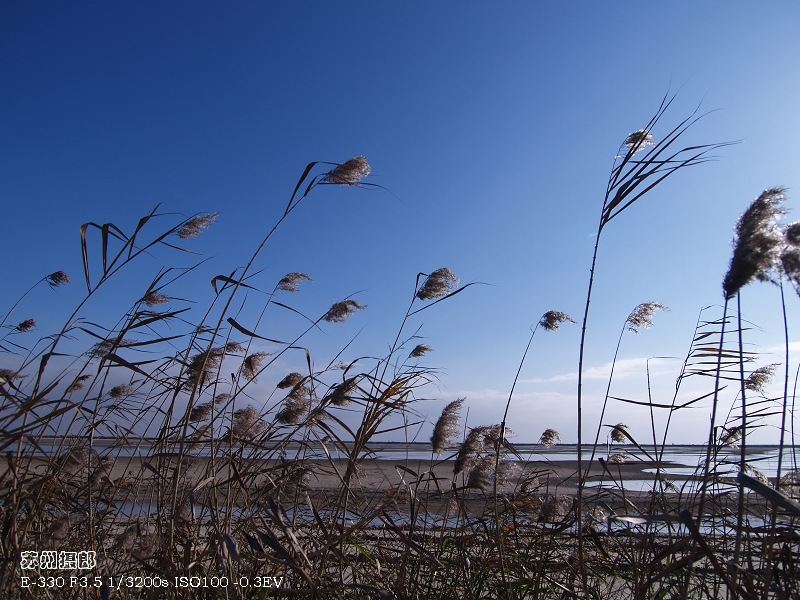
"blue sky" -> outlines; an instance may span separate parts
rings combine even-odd
[[[63,268],[79,283],[81,268],[78,229],[83,222],[112,222],[126,229],[155,206],[183,215],[220,210],[218,222],[190,246],[210,260],[180,283],[182,295],[200,312],[212,300],[209,277],[242,266],[282,210],[303,167],[312,160],[340,162],[363,153],[374,169],[368,180],[390,190],[320,188],[294,213],[257,261],[259,284],[268,289],[288,271],[303,271],[315,279],[289,301],[308,314],[319,315],[350,293],[369,308],[343,325],[329,325],[306,340],[318,365],[324,365],[357,333],[349,355],[382,355],[393,339],[412,294],[416,274],[447,266],[465,282],[484,282],[421,315],[412,325],[434,349],[425,362],[440,371],[440,384],[427,391],[420,409],[433,421],[446,402],[466,395],[470,426],[498,422],[531,327],[550,308],[581,317],[597,221],[609,170],[622,139],[646,123],[667,91],[678,93],[662,127],[676,123],[697,108],[711,112],[687,133],[687,144],[742,140],[717,152],[718,160],[675,176],[611,224],[603,234],[587,340],[588,377],[585,431],[592,438],[617,335],[628,313],[640,302],[655,300],[672,309],[656,316],[653,330],[625,337],[612,394],[645,399],[645,360],[655,356],[684,357],[701,307],[719,304],[735,219],[766,186],[787,186],[789,210],[797,205],[800,84],[796,74],[800,9],[792,2],[773,2],[768,8],[745,2],[600,3],[142,2],[17,2],[0,7],[0,185],[6,226],[2,235],[4,308],[41,276]],[[538,332],[512,403],[510,421],[519,441],[535,441],[546,427],[559,429],[565,442],[575,440],[575,386],[580,327],[571,325],[556,333]],[[750,285],[743,294],[743,312],[759,329],[747,333],[754,349],[764,353],[757,365],[780,361],[781,330],[778,294],[768,285]],[[112,324],[121,314],[115,298],[135,298],[162,265],[191,265],[190,256],[158,251],[124,276],[105,299],[87,308],[93,318]],[[38,289],[14,315],[36,319],[42,334],[57,326],[81,296],[80,284],[59,290]],[[707,432],[707,405],[682,417],[669,440],[701,443]],[[681,360],[653,361],[654,401],[669,402]],[[624,421],[643,440],[650,433],[647,412],[613,404],[606,422]],[[261,334],[296,330],[303,322],[287,313],[272,311]],[[299,355],[276,364],[275,380],[303,365]],[[798,341],[797,297],[789,296],[790,330]],[[766,443],[778,439],[773,427],[756,434]],[[257,314],[259,295],[252,294],[247,308]]]

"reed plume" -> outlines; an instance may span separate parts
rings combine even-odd
[[[539,520],[546,522],[560,522],[569,514],[574,504],[574,499],[570,496],[548,496],[542,503],[539,512]]]
[[[324,183],[343,185],[358,185],[361,180],[370,174],[371,168],[366,156],[360,155],[338,165],[323,176],[321,180]]]
[[[65,393],[70,393],[79,390],[83,388],[86,381],[92,378],[92,374],[87,374],[76,377],[70,385],[66,388]]]
[[[418,358],[423,356],[427,353],[432,351],[431,345],[423,344],[419,344],[410,352],[409,357],[414,358]]]
[[[34,319],[26,319],[18,324],[14,329],[19,332],[27,332],[36,327],[36,323]]]
[[[240,368],[240,374],[249,381],[256,381],[256,376],[264,360],[269,354],[265,352],[257,352],[246,357],[243,362]]]
[[[2,368],[4,369],[0,369],[0,384],[3,384],[15,381],[21,377],[20,373],[16,371],[9,369]]]
[[[796,292],[800,295],[800,222],[794,222],[787,225],[783,230],[784,246],[783,251],[781,252],[779,268],[794,287]]]
[[[226,402],[231,399],[231,394],[227,393],[220,393],[214,396],[214,404],[217,405],[222,404]]]
[[[719,438],[719,444],[723,446],[735,446],[742,436],[742,426],[735,426],[730,428],[723,427],[722,432]]]
[[[310,390],[303,385],[297,385],[293,389],[285,398],[283,408],[276,414],[276,421],[282,424],[288,425],[292,425],[300,423],[304,417],[308,416],[311,404]]]
[[[251,439],[263,433],[267,426],[262,419],[260,413],[251,405],[246,406],[248,407],[234,411],[231,430],[235,437],[243,439]]]
[[[477,488],[487,491],[493,488],[496,481],[499,484],[507,482],[516,473],[517,467],[514,463],[503,459],[498,459],[492,453],[477,460],[470,470],[467,479],[466,487]]]
[[[460,446],[454,466],[454,473],[458,474],[471,467],[476,461],[479,454],[483,452],[488,444],[492,444],[501,438],[502,428],[499,424],[489,426],[479,426],[472,428],[464,441]]]
[[[219,212],[215,212],[199,215],[191,218],[184,222],[182,226],[177,230],[176,235],[182,239],[186,239],[198,236],[217,219]]]
[[[780,365],[777,363],[766,365],[767,366],[760,367],[752,371],[745,381],[745,388],[752,391],[763,393],[763,389],[771,380],[776,369]]]
[[[346,379],[342,382],[332,386],[326,395],[324,400],[335,406],[344,406],[350,403],[354,391],[358,389],[357,383],[358,379],[357,375]]]
[[[638,305],[629,315],[626,320],[626,326],[628,330],[639,335],[641,329],[649,329],[652,325],[652,317],[656,310],[669,310],[663,304],[655,302],[646,302]]]
[[[210,348],[212,349],[200,352],[192,357],[187,368],[188,374],[188,382],[202,385],[219,367],[224,354],[224,348]]]
[[[610,439],[614,442],[619,443],[623,443],[627,440],[626,431],[628,426],[623,423],[618,423],[611,427],[610,435]]]
[[[754,467],[746,463],[744,471],[748,473],[754,477],[764,485],[770,485],[769,478],[761,471],[755,467]]]
[[[652,134],[648,131],[643,129],[640,129],[628,135],[623,143],[628,149],[630,154],[634,154],[644,150],[649,146],[654,146],[655,144]]]
[[[292,272],[283,277],[277,284],[277,289],[288,292],[298,292],[300,288],[300,283],[303,281],[313,281],[309,276],[303,273],[296,272]]]
[[[201,404],[194,406],[190,412],[189,419],[190,422],[200,422],[205,421],[209,419],[212,413],[213,403],[211,402],[206,402]]]
[[[102,358],[106,355],[113,352],[118,348],[127,346],[136,342],[137,340],[125,338],[118,336],[117,337],[111,338],[96,343],[84,354],[87,356],[93,358]]]
[[[544,329],[548,331],[557,331],[562,323],[576,323],[570,316],[563,312],[551,310],[545,313],[538,324]]]
[[[286,376],[275,386],[279,389],[287,389],[295,386],[299,383],[304,380],[304,376],[297,372],[292,372]]]
[[[785,198],[785,189],[780,187],[766,189],[739,218],[735,227],[734,248],[728,271],[723,279],[723,291],[726,299],[730,299],[743,287],[754,279],[765,281],[770,279],[769,271],[777,264],[782,247],[782,239],[776,221],[785,211],[782,205]]]
[[[118,399],[129,395],[133,392],[133,388],[129,385],[122,384],[124,385],[118,385],[112,388],[109,392],[109,396],[114,399]]]
[[[45,281],[53,288],[62,286],[71,283],[70,278],[66,272],[62,271],[56,271],[45,277]]]
[[[444,297],[451,293],[458,284],[459,280],[450,269],[444,267],[435,270],[429,275],[415,296],[422,300],[430,300]]]
[[[451,445],[452,441],[458,432],[458,426],[461,408],[466,398],[460,398],[449,403],[443,410],[434,427],[431,442],[434,453],[439,453],[446,448]]]
[[[355,313],[355,310],[361,310],[367,307],[352,299],[348,299],[334,304],[331,307],[323,317],[323,320],[327,322],[343,322],[347,318]]]
[[[142,300],[149,307],[153,307],[158,305],[162,305],[172,300],[167,295],[152,291],[146,294]]]
[[[547,428],[542,434],[539,439],[539,443],[542,447],[547,448],[554,446],[556,442],[560,442],[561,440],[559,432],[551,428]]]

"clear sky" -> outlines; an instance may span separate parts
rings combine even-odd
[[[393,339],[411,297],[417,273],[447,266],[465,283],[484,282],[422,314],[412,324],[435,350],[423,360],[441,375],[418,408],[433,422],[446,402],[465,395],[469,425],[498,423],[532,325],[550,308],[581,318],[600,207],[612,162],[625,135],[644,126],[666,92],[678,93],[655,138],[696,109],[712,111],[687,133],[687,144],[742,140],[717,152],[717,160],[677,175],[611,224],[603,234],[587,338],[586,436],[593,436],[618,333],[628,313],[639,303],[653,300],[669,306],[642,335],[625,334],[611,394],[645,400],[647,358],[672,357],[651,362],[654,402],[669,402],[700,308],[722,303],[721,280],[727,268],[735,219],[766,186],[786,185],[790,210],[798,201],[800,8],[795,2],[546,3],[542,2],[4,2],[0,8],[0,191],[3,209],[2,313],[39,277],[63,268],[76,284],[56,291],[41,287],[13,314],[36,319],[41,335],[60,324],[81,296],[79,226],[86,221],[111,222],[127,230],[154,206],[185,215],[219,210],[218,223],[188,245],[210,260],[179,283],[197,316],[212,300],[209,278],[243,265],[281,212],[305,164],[314,160],[341,162],[363,153],[373,166],[369,181],[389,189],[321,188],[291,216],[258,260],[257,284],[268,289],[288,271],[302,271],[313,277],[300,294],[282,299],[312,316],[350,294],[369,307],[346,323],[326,325],[304,341],[321,367],[358,333],[345,356],[382,355]],[[579,325],[537,334],[511,405],[509,422],[519,441],[535,441],[546,427],[558,429],[564,442],[576,440],[575,403]],[[754,283],[743,292],[743,314],[756,326],[746,339],[760,355],[755,366],[781,361],[780,299],[774,287]],[[148,257],[121,279],[114,292],[133,300],[162,266],[190,265],[190,258],[163,250]],[[707,433],[708,402],[678,418],[669,441],[702,443]],[[637,439],[649,440],[648,411],[612,403],[605,423],[626,422]],[[259,332],[266,336],[303,327],[303,319],[272,307]],[[111,325],[129,305],[106,297],[83,315]],[[286,372],[302,369],[304,356],[286,356],[261,382],[265,396]],[[799,341],[798,298],[788,296],[792,340]],[[711,390],[709,381],[687,386],[686,397]],[[776,443],[776,430],[766,426],[755,439]],[[257,316],[260,296],[251,294],[246,309]]]

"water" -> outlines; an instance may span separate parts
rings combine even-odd
[[[386,461],[425,460],[442,460],[454,458],[457,448],[452,448],[434,456],[428,443],[407,443],[379,442],[368,445],[367,458]],[[678,475],[691,475],[695,467],[705,459],[706,445],[672,445],[665,447],[662,462],[670,464],[662,472]],[[151,456],[155,449],[151,439],[134,439],[124,443],[106,438],[94,438],[93,447],[100,455],[110,455],[118,458]],[[573,444],[560,444],[547,449],[535,444],[515,444],[515,448],[523,460],[543,462],[577,461],[577,447]],[[310,442],[306,444],[289,443],[282,454],[287,459],[304,458],[308,459],[329,457],[335,459],[347,458],[346,454],[327,443],[324,448],[320,443]],[[773,478],[776,474],[778,446],[749,446],[747,450],[747,463]],[[69,444],[62,445],[62,438],[43,438],[39,444],[39,450],[29,445],[25,451],[35,455],[45,454],[52,456],[60,446],[65,450]],[[628,464],[651,460],[647,455],[632,445],[614,444],[609,452],[625,454]],[[800,447],[785,447],[783,465],[784,472],[795,468],[800,460]],[[720,463],[730,465],[732,470],[737,467],[740,451],[736,448],[724,448],[718,458]],[[185,450],[188,455],[203,457],[210,456],[211,450],[207,445]],[[594,457],[606,457],[608,453],[606,446],[599,446]],[[642,446],[652,458],[658,453],[652,447]],[[591,448],[584,447],[583,457],[586,462],[591,455]],[[645,473],[656,470],[644,469]],[[276,447],[275,456],[280,455]],[[511,454],[508,459],[515,460]]]
[[[697,484],[693,477],[706,455],[706,445],[675,445],[665,447],[660,472],[678,486]],[[645,452],[632,445],[614,444],[609,453],[623,453],[626,457],[626,466],[642,463],[642,476],[618,481],[586,481],[586,487],[605,486],[635,492],[646,492],[653,489],[654,480],[646,474],[654,475],[656,471],[650,459],[658,453],[646,446]],[[434,456],[428,443],[383,443],[370,444],[365,458],[402,464],[407,461],[438,461],[454,459],[457,449],[453,448]],[[107,455],[117,458],[148,458],[157,450],[152,440],[142,439],[123,444],[115,440],[98,438],[94,440],[93,449],[101,455]],[[538,463],[560,463],[577,460],[577,446],[569,444],[562,444],[546,449],[534,444],[515,444],[516,449],[524,461],[534,461]],[[331,445],[293,443],[285,447],[282,453],[277,449],[270,456],[259,453],[259,457],[276,458],[281,455],[288,460],[299,458],[309,459],[346,458],[346,453],[337,450]],[[749,446],[747,455],[748,463],[770,477],[776,477],[778,446]],[[147,502],[113,502],[113,512],[132,517],[151,517],[156,507]],[[719,455],[717,473],[733,479],[738,471],[739,450],[735,448],[727,448]],[[61,439],[54,438],[41,440],[38,448],[28,447],[28,453],[53,455],[66,449],[67,445],[60,446]],[[428,526],[449,527],[455,526],[436,513],[416,515]],[[784,448],[783,473],[795,468],[800,448]],[[207,446],[186,450],[190,456],[209,457],[211,449]],[[622,522],[609,522],[608,526],[613,530],[630,528],[638,525]],[[398,525],[408,525],[409,515],[395,515]],[[596,457],[606,457],[610,451],[605,446],[597,448]],[[193,508],[197,515],[206,514],[202,506],[196,504]],[[702,523],[701,531],[721,524]],[[662,527],[684,527],[677,523],[667,524]],[[584,461],[588,461],[591,453],[584,450]],[[370,526],[381,526],[382,522],[378,519]],[[230,450],[225,446],[221,446],[224,454]],[[520,460],[509,454],[509,460]]]

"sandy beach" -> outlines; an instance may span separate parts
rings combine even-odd
[[[454,460],[435,461],[414,459],[391,460],[363,459],[348,473],[348,460],[340,458],[315,458],[297,462],[289,460],[257,460],[189,457],[183,460],[179,478],[180,493],[202,503],[229,501],[238,506],[264,502],[270,497],[288,499],[308,496],[318,507],[335,504],[346,491],[353,509],[366,510],[386,507],[402,512],[410,507],[412,501],[421,501],[428,512],[441,513],[454,496],[463,502],[470,514],[477,515],[494,506],[492,482],[482,488],[467,486],[466,474],[453,475]],[[157,457],[121,457],[96,467],[74,464],[65,464],[57,475],[64,483],[79,485],[88,475],[107,500],[147,504],[157,502],[159,490],[171,489],[177,462],[176,456]],[[648,510],[654,485],[641,486],[641,480],[654,481],[655,462],[643,461],[604,465],[595,459],[585,481],[587,485],[584,496],[588,506],[600,501],[620,512]],[[501,496],[561,498],[567,503],[576,493],[579,482],[577,460],[543,461],[515,461],[507,479],[496,488]],[[672,486],[663,488],[662,498],[677,498],[677,489],[687,480],[671,478]],[[34,470],[42,474],[53,468],[41,463]],[[626,482],[635,482],[639,484],[626,489]],[[664,462],[665,469],[676,464]]]

